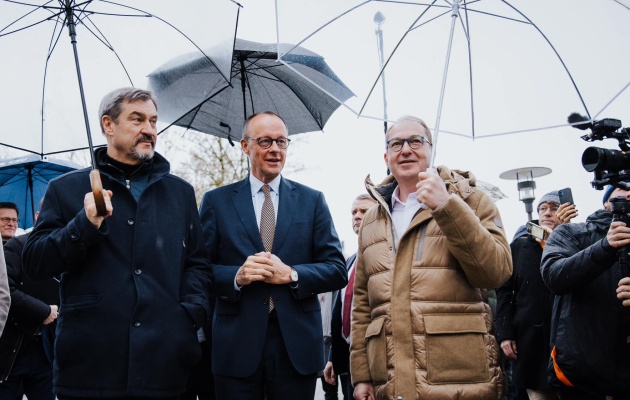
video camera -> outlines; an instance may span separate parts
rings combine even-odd
[[[582,164],[586,171],[593,172],[595,178],[591,183],[595,189],[601,190],[606,186],[610,184],[614,184],[626,190],[630,190],[630,184],[624,182],[630,179],[630,127],[622,128],[622,124],[620,120],[607,118],[600,120],[591,120],[577,113],[574,113],[568,116],[568,122],[572,124],[574,128],[582,130],[590,129],[591,133],[582,136],[581,138],[588,142],[600,141],[606,138],[617,139],[620,150],[607,149],[596,147],[588,147],[584,152],[582,156]]]

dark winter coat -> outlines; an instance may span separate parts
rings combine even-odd
[[[49,184],[36,225],[27,242],[23,253],[24,267],[27,273],[38,279],[61,275],[61,301],[55,346],[54,375],[54,389],[57,395],[76,397],[174,397],[184,392],[188,372],[200,358],[201,352],[195,331],[206,321],[208,310],[207,288],[211,283],[211,273],[192,186],[169,173],[169,162],[157,154],[133,175],[128,190],[123,173],[104,159],[105,149],[98,149],[95,154],[104,189],[112,190],[113,215],[105,219],[98,231],[87,219],[83,206],[84,195],[90,188],[89,169],[74,171],[52,180]],[[141,193],[133,192],[138,180],[143,189]],[[139,194],[139,202],[135,200],[133,193]]]
[[[59,284],[53,277],[42,281],[34,281],[25,274],[22,267],[21,256],[24,245],[29,234],[25,234],[11,239],[6,242],[4,249],[8,277],[11,294],[11,306],[9,312],[7,324],[0,338],[0,383],[6,380],[10,374],[13,365],[24,342],[35,339],[35,335],[39,334],[39,338],[45,347],[45,353],[49,356],[49,360],[52,364],[52,340],[55,324],[43,325],[42,323],[50,314],[51,310],[50,305],[59,305]]]
[[[540,244],[528,234],[515,239],[510,245],[512,254],[514,272],[507,282],[497,289],[496,337],[499,343],[505,340],[515,340],[518,352],[517,359],[512,361],[512,378],[514,386],[519,388],[540,389],[549,389],[547,378],[547,366],[550,355],[549,336],[552,302],[553,296],[543,281],[540,272],[540,264],[543,250]]]
[[[564,224],[557,227],[547,241],[543,254],[541,270],[544,281],[555,295],[552,314],[551,331],[551,347],[555,346],[557,367],[574,387],[595,395],[627,396],[630,391],[630,346],[627,341],[630,334],[628,323],[629,307],[623,307],[616,295],[616,289],[622,276],[616,249],[609,245],[606,236],[613,214],[604,210],[599,210],[588,217],[585,223]],[[550,361],[549,374],[552,384],[562,386]]]

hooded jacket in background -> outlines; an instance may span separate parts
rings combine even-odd
[[[377,399],[426,399],[497,400],[502,397],[503,383],[499,362],[499,349],[493,334],[493,319],[490,307],[483,299],[481,288],[496,288],[508,279],[512,271],[511,255],[497,208],[490,197],[475,187],[475,177],[467,172],[451,170],[441,166],[438,171],[450,194],[447,201],[435,210],[422,209],[416,214],[405,232],[400,232],[400,242],[395,243],[391,213],[391,198],[397,183],[391,175],[378,188],[367,177],[365,186],[378,203],[365,215],[359,235],[358,263],[356,268],[350,364],[353,383],[372,382]]]

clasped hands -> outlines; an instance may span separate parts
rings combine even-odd
[[[291,282],[290,276],[292,269],[281,261],[277,256],[269,252],[260,252],[248,257],[243,265],[238,270],[236,276],[236,284],[240,286],[248,285],[256,281],[260,281],[272,284],[287,284]]]

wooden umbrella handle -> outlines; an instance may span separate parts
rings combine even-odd
[[[103,188],[101,180],[100,173],[97,169],[92,169],[90,173],[90,177],[92,190],[98,215],[103,216],[107,215],[107,211],[103,194]]]

